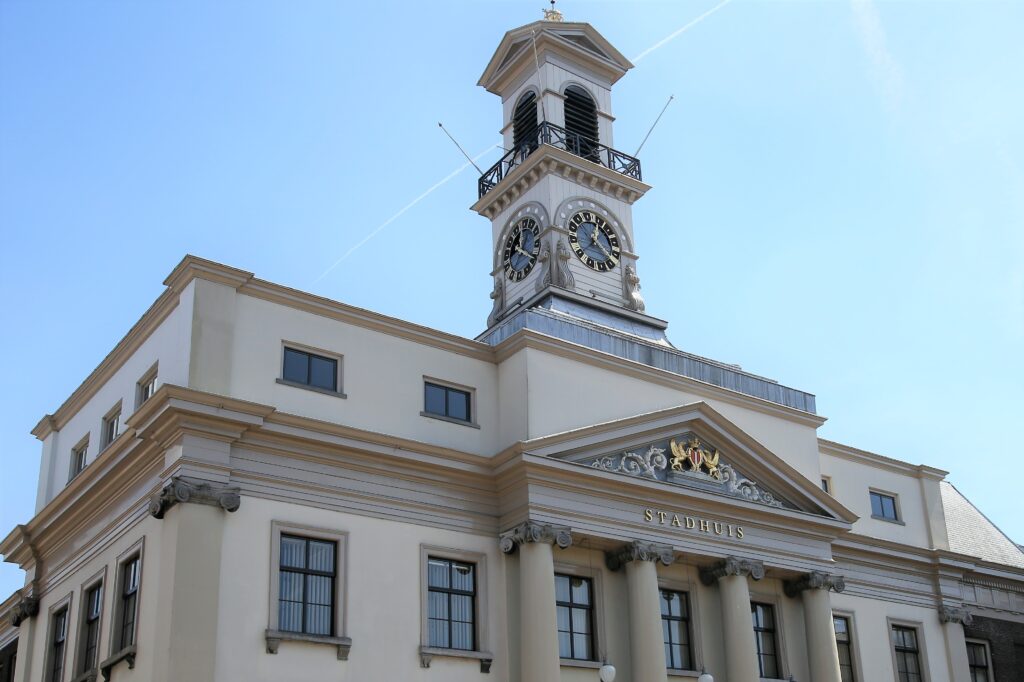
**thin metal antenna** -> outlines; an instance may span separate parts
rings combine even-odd
[[[437,124],[455,145],[463,155],[474,167],[483,176],[483,172],[450,133],[445,128],[441,122]]]
[[[674,98],[674,95],[671,95],[656,119],[640,144],[633,156],[637,157],[640,151],[651,134],[669,105]]]
[[[538,85],[541,86],[540,98],[540,102],[542,118],[542,122],[547,122],[544,100],[544,90],[543,85],[541,82],[541,74],[539,64],[539,60],[536,43],[536,30],[532,31],[531,30],[533,51],[535,58],[535,65],[538,77]]]

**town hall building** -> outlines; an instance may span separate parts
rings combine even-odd
[[[814,394],[678,349],[641,289],[632,207],[649,189],[639,160],[614,148],[611,90],[633,65],[593,27],[548,11],[545,19],[505,33],[478,83],[502,102],[505,156],[479,178],[473,210],[491,224],[491,309],[479,337],[466,339],[265,281],[242,269],[187,255],[165,280],[166,289],[83,383],[31,431],[43,444],[35,514],[0,540],[0,555],[25,570],[25,585],[0,606],[0,682],[322,681],[523,682],[759,682],[1019,682],[1024,679],[1024,554],[937,470],[822,439]]]

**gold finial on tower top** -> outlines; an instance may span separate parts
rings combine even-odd
[[[563,14],[555,8],[555,0],[550,0],[551,9],[543,9],[544,16],[544,20],[559,22],[564,20]]]

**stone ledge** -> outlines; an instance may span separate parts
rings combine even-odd
[[[480,660],[480,673],[490,673],[490,669],[494,658],[492,653],[483,651],[477,651],[421,646],[419,650],[422,668],[430,668],[431,661],[434,656],[473,659]]]
[[[277,654],[279,646],[282,641],[298,641],[307,643],[328,645],[337,647],[337,660],[348,660],[349,653],[352,645],[352,640],[348,637],[339,637],[292,632],[266,629],[265,633],[266,647],[267,654]]]
[[[137,652],[136,644],[122,649],[107,659],[100,663],[99,669],[104,681],[109,681],[113,667],[123,661],[127,661],[129,669],[134,669]]]

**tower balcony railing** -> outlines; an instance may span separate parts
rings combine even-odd
[[[503,155],[501,159],[481,175],[478,181],[478,190],[480,199],[491,190],[515,168],[526,160],[540,145],[545,144],[567,151],[580,157],[637,180],[642,180],[640,161],[634,157],[601,144],[591,139],[548,122],[543,122],[538,126],[535,137],[518,145]]]

